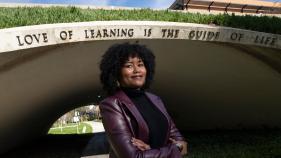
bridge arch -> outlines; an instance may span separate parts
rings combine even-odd
[[[82,103],[99,102],[99,96],[103,95],[100,84],[98,66],[101,56],[108,47],[116,43],[130,42],[144,44],[154,52],[157,58],[156,77],[151,90],[163,98],[179,129],[184,130],[217,129],[234,129],[249,128],[254,129],[267,127],[271,128],[280,127],[281,95],[281,60],[280,56],[281,42],[281,35],[223,27],[185,23],[142,21],[104,21],[102,22],[90,22],[55,24],[20,27],[0,30],[0,104],[1,108],[0,117],[0,128],[5,130],[0,131],[1,144],[6,144],[6,148],[1,148],[2,152],[19,143],[45,134],[55,119],[67,111]],[[16,134],[21,130],[21,135]]]

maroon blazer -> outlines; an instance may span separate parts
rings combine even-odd
[[[133,145],[131,141],[132,137],[139,139],[148,144],[149,138],[149,130],[147,124],[134,104],[124,92],[120,90],[113,95],[107,98],[100,103],[100,108],[103,124],[111,147],[110,158],[180,158],[182,157],[176,145],[172,144],[169,140],[170,137],[176,140],[184,140],[184,137],[182,136],[169,115],[166,110],[163,103],[159,97],[150,93],[146,92],[145,93],[149,100],[164,114],[167,119],[169,128],[167,134],[165,141],[165,146],[158,149],[153,149],[142,151]],[[135,121],[137,125],[137,130],[132,125],[132,121]]]

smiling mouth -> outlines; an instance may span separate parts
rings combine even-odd
[[[142,79],[144,77],[142,76],[133,76],[130,78],[135,79]]]

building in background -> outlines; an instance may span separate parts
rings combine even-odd
[[[184,10],[190,12],[211,13],[215,14],[222,13],[226,13],[245,14],[254,14],[261,15],[259,14],[268,15],[272,15],[281,16],[281,3],[279,2],[272,2],[257,0],[176,0],[170,7],[170,9],[175,10]]]

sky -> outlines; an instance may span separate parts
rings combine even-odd
[[[105,6],[115,6],[132,7],[147,8],[151,8],[164,9],[169,7],[175,0],[0,0],[0,4],[1,2],[8,3],[33,3],[52,4],[60,4],[79,5],[86,5]],[[281,0],[266,0],[264,1],[281,2]]]
[[[8,3],[33,3],[52,4],[63,4],[82,5],[86,5],[105,6],[117,6],[130,7],[149,8],[158,8],[160,9],[167,8],[176,0],[0,0],[0,4],[1,2]]]

